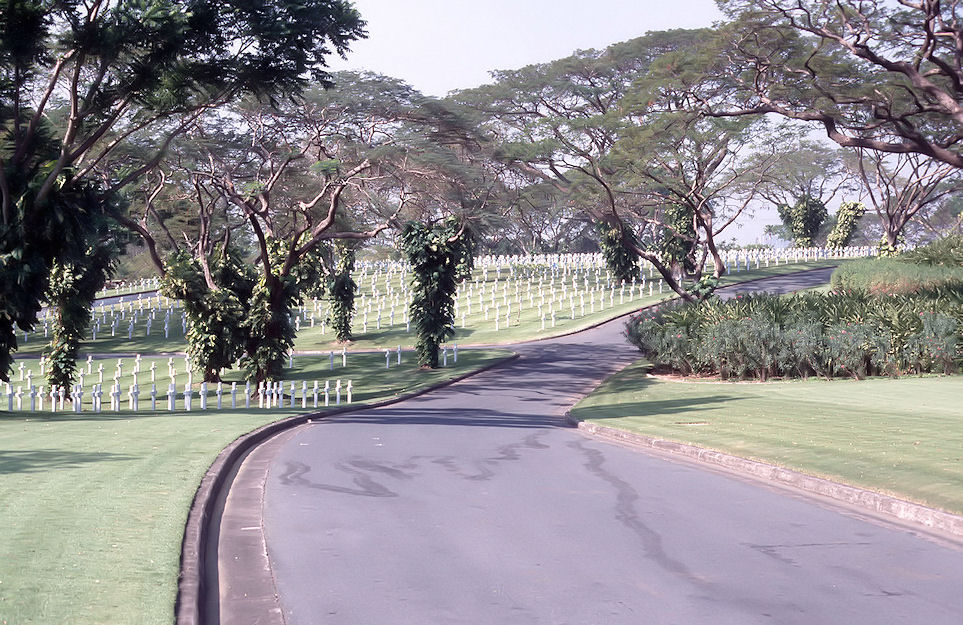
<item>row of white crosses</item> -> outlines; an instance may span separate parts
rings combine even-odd
[[[822,247],[769,249],[747,250],[728,250],[721,253],[723,262],[728,271],[735,272],[752,270],[776,265],[823,260],[832,260],[870,257],[876,254],[878,250],[871,246],[852,246],[840,248],[828,248]]]
[[[353,382],[349,379],[344,385],[339,378],[333,384],[326,379],[322,387],[316,379],[310,388],[307,381],[301,381],[300,388],[295,381],[260,382],[253,395],[250,381],[239,387],[237,382],[231,382],[228,389],[221,381],[211,387],[205,381],[200,384],[197,393],[197,410],[209,410],[209,400],[214,399],[218,410],[226,407],[225,399],[229,397],[231,409],[252,408],[252,396],[256,394],[258,408],[307,408],[342,404],[342,396],[347,404],[353,403]],[[65,387],[51,386],[46,393],[43,385],[38,387],[28,383],[26,388],[5,383],[6,407],[7,411],[44,411],[45,399],[49,398],[49,412],[64,411],[67,400],[73,412],[82,412],[85,387],[81,384],[73,385],[68,397]],[[106,392],[103,384],[94,384],[89,391],[91,411],[103,412],[103,396],[107,394],[110,411],[115,412],[122,410],[124,396],[117,380]],[[149,410],[158,411],[158,399],[163,402],[164,396],[158,393],[157,385],[152,383],[145,393],[135,381],[126,391],[127,410],[141,410],[142,393],[149,402]],[[180,394],[184,411],[194,410],[194,386],[188,383]],[[178,392],[176,384],[171,381],[166,390],[166,407],[168,411],[176,411]],[[241,392],[241,404],[237,399]]]
[[[56,398],[60,397],[59,404],[63,410],[64,397],[68,395],[73,398],[75,412],[79,412],[86,386],[86,377],[96,375],[97,380],[89,392],[94,410],[99,412],[104,393],[108,396],[111,410],[120,410],[122,391],[120,381],[125,375],[125,358],[117,358],[113,375],[113,382],[106,394],[104,389],[105,361],[98,361],[95,372],[93,356],[88,356],[85,365],[80,367],[78,373],[79,383],[71,387],[72,392],[68,394],[65,389],[53,388],[46,394],[43,387],[34,385],[32,370],[25,370],[25,363],[20,362],[17,368],[20,382],[25,382],[27,386],[18,385],[15,392],[11,384],[6,384],[7,406],[10,411],[16,398],[16,410],[24,409],[24,397],[29,399],[30,410],[43,410],[44,397],[50,396],[50,410],[57,410]],[[212,390],[215,394],[218,409],[222,408],[222,399],[226,391],[231,394],[231,408],[236,408],[237,383],[232,383],[228,392],[220,382],[212,389],[203,381],[198,390],[199,409],[206,410],[208,396]],[[333,388],[328,380],[321,387],[316,381],[311,389],[312,407],[318,407],[318,397],[321,392],[324,407],[329,405],[333,393],[335,404],[341,404],[342,388],[341,380],[337,380]],[[126,395],[130,409],[140,409],[141,388],[138,382],[142,358],[140,354],[135,354],[131,373],[132,381],[128,388]],[[275,386],[260,386],[256,391],[259,396],[259,407],[279,407],[284,390],[274,382]],[[183,363],[187,381],[181,394],[186,409],[190,411],[194,394],[193,370],[188,356],[183,356]],[[169,382],[167,386],[168,410],[175,410],[174,398],[178,395],[176,381],[178,373],[174,357],[169,357],[167,363]],[[152,361],[149,370],[151,388],[145,395],[150,397],[150,410],[156,410],[157,392],[157,363]],[[339,355],[329,351],[329,368],[333,371],[337,361],[343,369],[347,366],[348,352],[343,347]],[[305,381],[301,390],[302,407],[307,407],[309,390]],[[353,392],[353,383],[349,379],[343,389],[350,404]],[[250,408],[251,387],[247,382],[243,388],[246,398],[244,407]],[[41,378],[46,374],[46,360],[41,357],[40,366]],[[292,354],[289,359],[289,368],[294,366]],[[293,395],[296,390],[292,385],[288,392]]]

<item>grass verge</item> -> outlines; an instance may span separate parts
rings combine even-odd
[[[681,382],[647,377],[648,363],[639,361],[609,380],[572,410],[572,417],[649,436],[683,442],[781,466],[906,499],[963,515],[963,415],[958,399],[963,396],[963,376],[884,378],[861,381],[815,379],[759,383]]]
[[[0,624],[171,624],[179,563],[179,550],[188,508],[200,479],[220,450],[243,433],[297,412],[290,409],[256,410],[246,411],[55,413],[0,413],[0,508],[6,512],[0,530]],[[366,371],[365,378],[355,377],[355,402],[385,399],[434,384],[507,357],[507,352],[494,350],[461,351],[458,366],[424,372],[411,363],[385,370],[383,355],[355,355],[356,366]],[[301,375],[310,378],[328,369],[327,358],[313,363],[302,358]]]

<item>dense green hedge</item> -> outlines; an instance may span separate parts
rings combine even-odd
[[[908,296],[876,296],[860,292],[823,294],[812,293],[781,297],[772,295],[744,296],[728,301],[713,300],[696,304],[672,305],[630,319],[625,335],[658,367],[687,374],[720,375],[726,379],[821,376],[862,378],[868,375],[895,375],[927,372],[950,373],[959,370],[963,340],[963,290]]]

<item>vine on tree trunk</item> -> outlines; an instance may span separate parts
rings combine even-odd
[[[437,369],[440,344],[454,336],[454,303],[458,282],[471,276],[474,259],[475,242],[470,232],[458,223],[457,219],[450,217],[440,223],[429,225],[418,222],[408,222],[401,235],[402,247],[412,267],[412,301],[409,312],[415,325],[418,338],[415,346],[420,366]]]

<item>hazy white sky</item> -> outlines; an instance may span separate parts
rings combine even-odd
[[[578,49],[600,48],[642,35],[647,31],[708,26],[722,17],[712,0],[354,0],[355,5],[367,23],[368,39],[354,43],[346,61],[335,57],[330,60],[331,70],[364,69],[404,80],[427,95],[443,96],[451,90],[472,87],[488,82],[488,71],[499,69],[513,69],[566,56]]]

